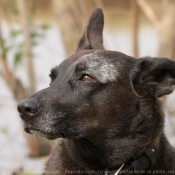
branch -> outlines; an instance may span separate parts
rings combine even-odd
[[[144,0],[137,0],[137,3],[140,8],[148,19],[154,26],[156,29],[159,29],[160,23],[159,25],[159,21],[156,16],[156,15],[150,5]]]
[[[24,44],[25,55],[27,63],[27,67],[29,82],[29,93],[31,94],[35,92],[35,86],[34,71],[32,59],[31,48],[31,42],[29,26],[29,16],[28,12],[27,1],[23,0],[17,0],[17,3],[20,17],[21,23],[23,29],[24,39],[25,39]]]
[[[77,23],[80,27],[82,27],[84,22],[83,21],[82,15],[77,5],[74,1],[69,1],[69,4],[68,4],[72,12]]]
[[[6,55],[4,55],[4,58],[1,58],[0,56],[0,60],[4,69],[4,73],[3,75],[4,79],[8,82],[6,83],[10,83],[10,82],[12,78],[12,74],[8,67]],[[0,30],[0,47],[2,51],[5,50],[4,43],[3,41],[1,27]]]
[[[2,65],[3,69],[3,71],[0,71],[0,76],[2,76],[13,93],[14,96],[17,101],[18,102],[19,102],[23,99],[25,98],[25,91],[23,86],[20,80],[14,76],[15,75],[11,73],[13,72],[9,69],[7,62],[7,55],[5,54],[4,53],[3,57],[0,57],[0,61]],[[5,48],[2,36],[2,32],[0,27],[0,46],[1,50],[4,50]]]

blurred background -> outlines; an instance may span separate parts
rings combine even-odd
[[[51,68],[57,65],[62,61],[75,52],[77,43],[82,31],[85,22],[92,10],[98,7],[103,9],[105,18],[104,37],[104,44],[106,49],[119,51],[137,58],[144,56],[163,57],[167,57],[175,60],[175,0],[80,0],[0,0],[0,175],[7,174],[41,174],[43,169],[44,163],[47,159],[48,155],[56,142],[47,141],[46,139],[33,136],[27,134],[23,132],[22,123],[16,109],[17,104],[26,97],[35,92],[49,86],[50,80],[48,75]],[[175,146],[175,92],[173,94],[162,99],[165,110],[166,118],[166,127],[165,131],[171,143]]]

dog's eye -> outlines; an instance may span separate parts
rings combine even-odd
[[[94,79],[90,76],[88,75],[83,75],[81,79],[83,81],[90,81]]]

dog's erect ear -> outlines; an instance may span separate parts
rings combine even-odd
[[[144,94],[144,92],[148,92],[158,98],[168,94],[172,93],[175,87],[175,61],[165,58],[152,58],[147,57],[139,59],[138,59],[133,71],[131,75],[134,89],[138,94]]]
[[[104,49],[103,42],[103,32],[104,20],[103,11],[99,8],[95,10],[91,13],[91,14],[89,18],[86,23],[85,27],[83,31],[83,34],[79,41],[77,49],[77,52],[82,50],[93,49]]]

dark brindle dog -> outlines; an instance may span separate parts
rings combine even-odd
[[[51,79],[50,87],[42,90],[34,94],[23,101],[18,105],[18,110],[25,124],[25,130],[29,133],[39,134],[50,139],[61,138],[51,155],[45,167],[45,174],[118,174],[118,170],[123,174],[171,174],[175,174],[175,151],[166,138],[164,132],[164,117],[160,103],[159,98],[173,92],[175,83],[175,62],[166,58],[155,58],[147,57],[136,59],[119,52],[105,50],[103,44],[103,39],[102,35],[104,22],[103,13],[101,9],[96,9],[90,16],[78,45],[77,52],[52,70],[50,75]]]

